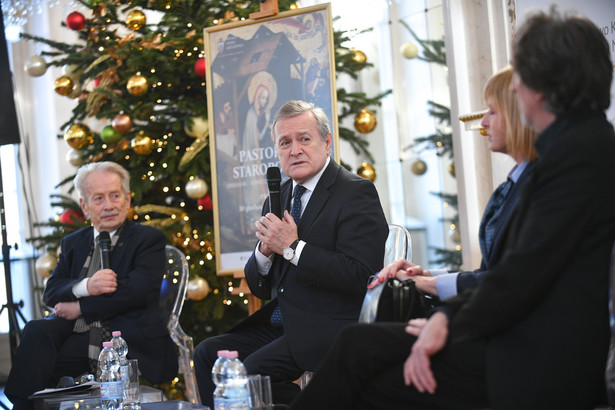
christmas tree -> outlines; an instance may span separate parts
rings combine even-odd
[[[26,68],[31,75],[42,75],[48,65],[62,67],[63,75],[55,80],[55,92],[78,101],[70,117],[62,126],[60,135],[72,148],[69,161],[76,166],[87,162],[106,160],[118,162],[130,171],[133,211],[130,217],[138,222],[155,226],[166,233],[170,243],[183,251],[189,260],[191,283],[180,321],[183,328],[197,343],[204,338],[223,332],[247,315],[247,296],[233,292],[240,282],[230,276],[220,276],[216,273],[211,186],[211,169],[208,137],[203,28],[245,19],[259,10],[259,1],[189,0],[79,0],[87,12],[73,11],[61,24],[78,33],[78,41],[70,44],[26,34],[25,38],[48,45],[49,49],[30,59]],[[51,231],[30,239],[40,249],[45,248],[54,255],[63,236],[86,225],[72,197],[59,195],[52,202],[62,210],[60,218],[37,224]],[[339,89],[337,93],[339,120],[353,115],[358,119],[374,120],[374,112],[366,109],[377,105],[386,92],[372,97]],[[345,47],[349,37],[345,32],[334,32],[336,75],[344,73],[356,79],[359,69],[371,66],[360,51]],[[364,133],[374,129],[359,121],[357,131],[340,127],[339,134],[356,152],[373,162]],[[284,12],[296,6],[290,1],[279,0],[279,9]],[[148,22],[144,10],[155,12],[161,18],[155,23]],[[97,129],[86,124],[93,118],[104,125]],[[69,176],[58,185],[71,184],[73,176]]]
[[[427,101],[430,106],[429,113],[437,122],[436,130],[433,134],[415,139],[412,147],[416,148],[419,152],[423,150],[435,150],[437,155],[441,157],[446,157],[450,160],[454,160],[454,154],[451,124],[450,107],[431,101]],[[443,218],[441,222],[449,224],[453,239],[457,244],[456,249],[433,247],[436,257],[429,262],[436,265],[443,265],[452,271],[459,271],[462,266],[462,258],[459,233],[458,199],[456,194],[449,194],[441,192],[430,192],[437,196],[454,211],[453,215]],[[409,25],[404,20],[399,21],[405,27],[422,48],[422,56],[417,55],[418,59],[430,63],[446,66],[446,55],[444,39],[428,40],[419,38]],[[415,172],[419,175],[426,171],[424,163],[415,165],[422,165]],[[454,177],[454,162],[450,162],[449,173]]]

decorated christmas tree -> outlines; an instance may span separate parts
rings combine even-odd
[[[233,291],[239,284],[238,278],[217,275],[211,192],[211,169],[208,139],[207,104],[203,28],[245,19],[259,10],[259,1],[188,0],[80,0],[82,7],[68,15],[62,25],[78,33],[78,40],[70,44],[26,34],[24,38],[47,45],[47,50],[28,59],[26,70],[32,76],[43,75],[49,65],[61,67],[63,75],[55,80],[54,91],[78,102],[58,134],[71,146],[70,161],[75,167],[87,162],[107,160],[118,162],[130,171],[133,209],[130,217],[138,222],[151,225],[165,232],[171,244],[181,249],[187,256],[190,268],[189,300],[185,303],[180,320],[183,328],[197,343],[204,338],[223,332],[247,315],[248,296]],[[365,134],[375,127],[374,107],[387,92],[372,97],[339,89],[337,93],[339,121],[355,116],[355,131],[341,126],[338,134],[361,156],[373,161]],[[60,239],[67,234],[86,225],[77,203],[69,196],[60,195],[51,199],[61,212],[58,218],[37,224],[46,229],[46,233],[30,239],[38,249],[46,251],[37,262],[39,272],[52,269]],[[345,46],[349,38],[345,32],[334,32],[336,76],[344,74],[356,78],[358,70],[370,66],[363,53]],[[279,9],[284,12],[296,6],[290,1],[279,0]],[[370,176],[371,165],[367,164],[360,173]],[[71,186],[73,175],[58,184]],[[156,22],[146,21],[151,13],[158,17]]]

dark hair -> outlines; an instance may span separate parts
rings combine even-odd
[[[553,5],[548,13],[540,11],[531,14],[517,32],[513,47],[513,66],[523,83],[530,88],[545,94],[545,107],[549,112],[558,115],[575,111],[605,110],[609,107],[613,66],[611,61],[608,42],[599,28],[585,17],[571,14],[561,15]]]

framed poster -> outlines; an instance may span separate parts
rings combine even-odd
[[[282,13],[265,19],[245,21],[206,28],[204,32],[205,38],[208,107],[217,270],[218,274],[238,274],[243,269],[257,242],[254,222],[260,217],[263,203],[268,194],[265,177],[268,166],[279,166],[279,160],[271,136],[271,124],[275,113],[288,100],[298,99],[312,102],[324,110],[329,119],[333,136],[333,156],[339,162],[332,20],[329,3]]]

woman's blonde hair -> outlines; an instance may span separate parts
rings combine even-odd
[[[533,161],[537,158],[537,154],[534,144],[537,133],[533,130],[522,123],[518,105],[517,98],[510,88],[513,74],[513,70],[511,66],[507,66],[493,75],[487,82],[484,89],[484,97],[485,101],[490,99],[494,109],[503,114],[506,122],[506,148],[509,155],[516,159],[520,157],[525,160]]]

